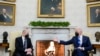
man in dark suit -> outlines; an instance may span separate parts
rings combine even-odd
[[[4,9],[3,7],[2,12],[0,15],[0,22],[11,22],[11,18],[9,17],[5,8]]]
[[[96,14],[95,23],[100,23],[100,9],[98,7],[95,12]]]
[[[28,32],[26,31],[28,30],[23,30],[22,35],[21,37],[16,38],[15,43],[15,51],[13,55],[14,56],[32,56],[32,52],[33,48],[31,47],[33,47],[31,41],[29,37],[27,37]]]
[[[72,44],[74,45],[74,50],[72,54],[72,56],[89,56],[88,51],[92,49],[92,47],[89,37],[82,35],[82,29],[80,28],[76,28],[75,31],[75,35],[71,40],[67,41],[59,40],[56,38],[53,40],[59,42],[61,44],[67,45]]]

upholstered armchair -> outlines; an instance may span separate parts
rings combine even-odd
[[[14,32],[10,32],[9,35],[9,49],[8,50],[10,51],[10,55],[8,56],[12,56],[12,55],[15,49],[15,41],[16,37],[21,36],[21,31],[12,31]]]
[[[68,46],[70,47],[68,50],[68,56],[72,56],[72,52],[74,48],[73,45]],[[88,33],[89,32],[84,32],[83,35],[85,35],[89,37],[91,42],[92,39],[92,34]],[[93,56],[93,50],[91,51],[89,51],[89,56]],[[73,34],[70,34],[70,37],[73,37],[74,36],[74,32]]]

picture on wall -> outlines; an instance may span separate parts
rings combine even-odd
[[[90,2],[96,2],[100,1],[100,0],[85,0],[89,3]]]
[[[15,2],[17,0],[0,0],[0,1],[9,2]]]
[[[15,23],[15,4],[2,3],[0,3],[0,25],[4,25],[7,26],[5,25],[9,26],[13,26]]]
[[[47,17],[50,18],[57,18],[55,17],[59,18],[64,17],[64,11],[65,13],[64,8],[64,0],[38,0],[38,9],[37,13],[38,15],[36,16],[43,18]]]
[[[95,3],[97,4],[91,4],[87,5],[87,20],[88,26],[100,26],[100,3]]]

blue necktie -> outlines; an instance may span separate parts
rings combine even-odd
[[[80,46],[80,37],[78,37],[78,46]]]

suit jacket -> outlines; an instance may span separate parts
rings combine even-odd
[[[14,56],[18,56],[16,55],[21,56],[27,56],[25,52],[25,49],[24,49],[22,37],[18,37],[17,39],[16,37],[15,44],[15,51],[13,55]],[[32,48],[33,50],[32,46],[33,48],[31,41],[29,37],[26,37],[27,41],[27,48]]]
[[[78,37],[74,36],[71,40],[67,41],[62,41],[61,39],[60,44],[68,45],[69,44],[73,44],[74,46],[74,50],[72,54],[72,56],[89,56],[88,51],[92,49],[92,47],[89,37],[85,36],[83,36],[82,43],[81,47],[84,47],[84,51],[83,51],[79,49],[76,49],[79,47],[78,42]]]
[[[98,17],[96,17],[95,21],[96,19],[96,23],[100,23],[100,14],[99,12]]]
[[[0,22],[11,22],[11,20],[9,16],[8,15],[6,19],[3,14],[0,14]]]

